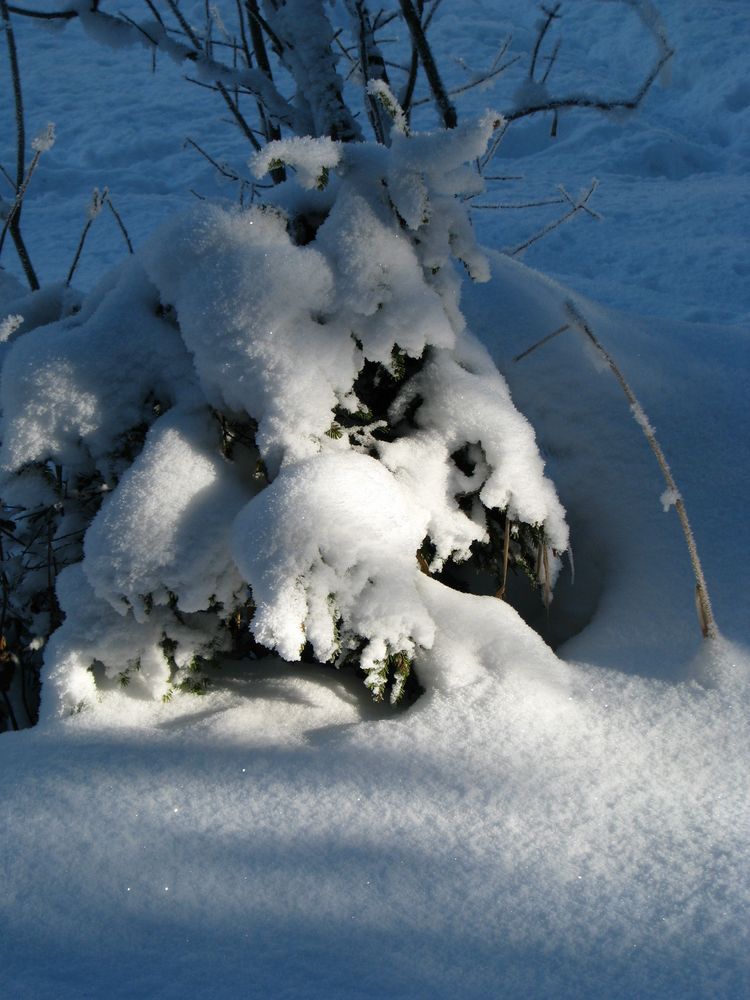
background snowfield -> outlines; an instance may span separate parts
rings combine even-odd
[[[515,259],[492,253],[493,281],[464,289],[463,310],[508,380],[516,403],[532,422],[571,524],[576,581],[565,568],[548,618],[534,621],[557,655],[501,601],[450,595],[425,578],[422,598],[442,627],[418,674],[428,691],[409,711],[393,714],[370,704],[360,681],[322,668],[270,662],[225,670],[211,694],[155,705],[112,693],[94,712],[1,738],[0,951],[4,995],[21,998],[184,997],[742,998],[750,994],[750,774],[747,484],[750,457],[748,407],[750,76],[747,64],[750,17],[744,2],[683,3],[663,0],[658,4],[677,56],[640,111],[629,116],[563,115],[554,141],[545,118],[512,127],[498,154],[493,173],[525,178],[495,183],[479,201],[508,203],[548,197],[560,182],[574,194],[598,176],[594,207],[604,219],[578,218]],[[183,142],[187,135],[243,173],[248,152],[209,93],[184,83],[177,69],[160,58],[153,76],[146,51],[112,51],[86,40],[77,23],[60,32],[16,22],[30,135],[55,121],[58,143],[44,156],[24,208],[24,234],[43,281],[65,278],[93,187],[107,185],[137,247],[167,215],[199,195],[235,199],[238,191]],[[627,4],[568,2],[555,88],[620,92],[650,63],[651,52]],[[512,358],[565,322],[569,297],[621,365],[659,435],[690,513],[723,638],[708,646],[697,631],[688,559],[674,510],[664,513],[657,465],[612,376],[600,367],[580,333],[569,330],[519,362]],[[512,53],[530,53],[535,15],[522,0],[446,2],[434,24],[435,47],[456,86],[466,77],[454,55],[482,69],[512,26]],[[517,245],[556,215],[552,208],[475,212],[480,238],[494,252]],[[125,250],[114,223],[104,214],[95,223],[76,281],[87,290]],[[510,108],[523,74],[519,64],[489,92],[467,94],[463,112]],[[0,163],[12,164],[12,101],[6,85],[0,95]]]

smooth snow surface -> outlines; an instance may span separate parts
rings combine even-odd
[[[68,318],[28,334],[44,344],[46,364],[30,368],[20,350],[5,370],[3,406],[29,405],[28,439],[3,441],[4,463],[59,441],[66,463],[104,461],[109,393],[123,389],[135,424],[150,383],[137,358],[158,352],[159,391],[179,412],[149,437],[139,467],[158,457],[163,492],[191,506],[191,533],[155,536],[153,547],[131,550],[123,512],[105,502],[92,535],[93,579],[74,567],[61,575],[61,603],[110,614],[118,648],[103,649],[97,631],[55,637],[74,701],[92,696],[87,663],[142,654],[143,699],[112,689],[97,709],[0,738],[3,785],[0,833],[0,990],[14,1000],[74,1000],[103,997],[538,1000],[744,1000],[750,993],[750,772],[747,482],[750,459],[747,395],[748,315],[749,14],[743,2],[658,3],[678,55],[639,113],[627,116],[563,115],[554,141],[547,119],[510,128],[491,169],[509,179],[476,202],[526,202],[554,195],[557,182],[576,192],[597,175],[600,222],[581,217],[514,259],[488,252],[491,281],[464,289],[462,310],[509,383],[515,404],[531,423],[567,514],[576,572],[566,560],[549,612],[518,603],[542,639],[506,603],[449,592],[419,573],[412,582],[427,621],[438,624],[420,676],[429,692],[405,713],[376,708],[353,675],[303,664],[224,664],[209,695],[161,704],[145,697],[161,684],[158,605],[140,649],[117,605],[137,573],[162,573],[201,534],[213,542],[194,574],[196,608],[216,585],[214,556],[244,538],[240,508],[273,501],[273,493],[221,495],[227,522],[213,518],[214,452],[185,454],[180,421],[195,420],[196,370],[176,333],[154,317],[155,290],[138,262],[126,264],[74,315],[77,295],[56,285],[12,314]],[[62,32],[17,23],[31,137],[55,120],[58,141],[44,154],[25,209],[25,232],[46,281],[65,279],[94,185],[107,185],[139,248],[161,219],[217,188],[214,169],[181,142],[188,134],[251,179],[246,145],[228,129],[219,134],[212,94],[184,83],[161,56],[153,78],[147,51],[99,48],[74,24]],[[564,42],[548,90],[592,89],[590,77],[627,86],[651,57],[631,3],[565,3]],[[566,322],[569,297],[622,367],[667,454],[693,524],[723,638],[709,645],[698,634],[689,564],[673,504],[629,405],[580,333],[571,328],[516,363],[513,359]],[[442,6],[434,24],[435,45],[452,86],[489,64],[512,26],[512,52],[531,53],[536,16],[522,0],[464,0]],[[448,506],[440,468],[419,468],[419,440],[383,453],[393,480],[363,472],[359,485],[385,523],[407,491],[454,548],[470,544],[470,528]],[[49,374],[82,349],[79,332],[96,309],[120,379],[73,380],[59,397],[48,395]],[[493,250],[516,247],[565,206],[474,212],[481,238]],[[122,255],[121,237],[106,211],[96,221],[76,280],[90,288]],[[520,64],[491,91],[466,96],[471,114],[530,96]],[[297,274],[326,301],[325,269],[310,254]],[[116,561],[97,558],[96,531],[122,531]],[[124,485],[151,511],[136,462]],[[19,287],[0,271],[0,298],[19,302]],[[0,163],[12,164],[12,125],[0,137]],[[208,355],[196,368],[206,392],[217,358]],[[3,337],[18,337],[16,319],[1,316]],[[9,87],[2,88],[0,113],[10,123]],[[417,217],[419,186],[402,193]],[[396,530],[416,534],[423,524],[404,520]],[[226,180],[220,194],[235,201],[238,187]],[[379,590],[397,614],[400,594]],[[450,61],[453,53],[471,58],[468,71]]]

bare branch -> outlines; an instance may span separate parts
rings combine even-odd
[[[93,192],[91,201],[88,212],[88,216],[80,237],[79,241],[65,284],[69,287],[80,260],[87,236],[94,222],[107,200],[109,191],[105,188],[101,193],[95,188]]]
[[[561,197],[533,201],[514,203],[486,203],[474,204],[470,206],[472,210],[502,210],[525,209],[533,208],[565,203],[566,199]]]
[[[194,140],[190,137],[186,137],[183,144],[183,147],[188,145],[192,147],[202,156],[223,176],[228,179],[234,180],[238,180],[239,176],[236,172],[221,164],[217,161],[204,149]]]
[[[635,94],[627,98],[606,99],[583,94],[546,100],[524,106],[504,113],[504,118],[510,122],[539,113],[572,108],[586,108],[605,112],[617,110],[634,110],[638,107],[665,65],[674,54],[674,50],[667,48],[656,61]]]
[[[9,231],[31,290],[39,290],[39,282],[22,235],[20,225],[23,195],[30,179],[30,173],[24,183],[25,167],[25,146],[26,142],[24,110],[19,66],[13,29],[6,0],[0,0],[0,14],[4,23],[15,108],[16,140],[16,175],[15,184],[16,198],[6,220],[0,240],[0,251],[6,231]],[[38,160],[38,154],[33,162],[34,169]]]
[[[132,255],[134,252],[133,246],[126,228],[119,213],[114,206],[108,193],[105,200],[122,234],[127,246],[129,254]]]
[[[158,9],[152,1],[153,0],[144,0],[145,3],[157,22],[163,27],[165,27],[164,22]]]
[[[115,17],[95,8],[87,11],[71,10],[55,12],[42,12],[16,7],[12,8],[22,16],[41,18],[47,20],[69,20],[77,16],[89,21],[99,20],[117,24],[121,31],[131,32],[130,42],[164,50],[178,65],[188,59],[199,66],[203,75],[221,83],[225,88],[244,87],[262,104],[268,116],[293,128],[297,124],[294,110],[274,85],[269,75],[257,69],[247,68],[236,68],[219,61],[208,54],[201,40],[187,21],[174,0],[164,0],[177,20],[182,32],[190,44],[176,40],[161,18],[158,24],[141,25],[126,17]],[[232,48],[231,43],[219,42],[215,44],[227,45]],[[250,10],[251,5],[248,1],[248,13],[255,16]],[[258,15],[260,22],[265,25],[263,19]]]
[[[541,84],[546,84],[549,76],[558,56],[561,45],[561,39],[558,39],[548,60],[546,69],[541,79]]]
[[[457,113],[451,101],[438,71],[433,54],[426,37],[425,30],[411,0],[399,0],[403,16],[411,35],[413,44],[416,49],[425,72],[430,89],[445,127],[454,128],[457,124]]]
[[[505,72],[508,68],[520,60],[521,56],[515,56],[507,62],[480,75],[475,77],[466,83],[451,89],[447,92],[449,97],[453,97],[469,91],[483,84]],[[418,106],[429,102],[429,98],[422,98],[413,102],[412,106]]]
[[[528,348],[513,358],[513,362],[517,362],[525,358],[539,348],[570,328],[568,322],[555,330],[551,333],[545,336],[533,344]]]
[[[256,137],[240,110],[238,104],[221,81],[217,81],[216,86],[218,90],[228,107],[240,129],[256,151],[260,151],[261,146]]]
[[[589,188],[578,202],[572,204],[571,209],[562,216],[548,224],[538,232],[518,246],[510,250],[504,251],[510,256],[516,256],[533,244],[546,236],[551,232],[566,222],[579,212],[584,210],[588,201],[595,191],[598,186],[598,181],[594,179]]]
[[[7,5],[7,10],[15,15],[44,20],[71,20],[78,16],[78,12],[74,10],[50,11],[41,11],[18,7],[13,5]]]
[[[636,396],[614,360],[595,335],[589,325],[574,304],[570,300],[565,303],[566,310],[571,320],[581,332],[585,334],[612,371],[629,403],[633,415],[646,437],[659,465],[682,526],[696,582],[696,601],[700,626],[704,637],[714,639],[719,635],[713,614],[711,603],[693,533],[689,521],[685,505],[668,463],[651,426]]]
[[[368,117],[376,139],[380,144],[388,144],[390,133],[390,123],[382,105],[368,89],[369,80],[381,80],[389,84],[385,61],[375,38],[374,29],[367,5],[363,0],[349,0],[347,5],[358,29],[359,62],[361,67],[365,94],[365,103]]]
[[[541,5],[542,11],[546,14],[546,18],[539,29],[532,55],[528,76],[530,80],[533,80],[537,61],[542,43],[547,32],[553,21],[560,18],[558,12],[562,3],[557,3],[554,7],[549,9]]]
[[[11,176],[5,168],[0,164],[0,172],[5,178],[8,182],[11,187],[11,189],[15,192],[16,187]]]

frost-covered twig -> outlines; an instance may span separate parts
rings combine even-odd
[[[20,16],[49,20],[70,20],[78,16],[88,28],[111,44],[121,45],[144,44],[152,49],[161,49],[179,65],[188,59],[199,67],[203,75],[212,79],[225,88],[237,86],[244,87],[262,103],[268,115],[293,128],[298,124],[294,108],[261,70],[229,66],[207,53],[200,39],[173,1],[166,0],[190,45],[174,39],[162,21],[141,25],[127,18],[108,14],[97,7],[88,10],[83,7],[69,10],[45,12],[14,6],[12,11]]]
[[[390,86],[385,61],[375,36],[374,26],[366,4],[361,0],[350,0],[348,5],[354,16],[358,29],[359,57],[366,94],[365,98],[368,117],[377,141],[384,144],[390,144],[390,121],[384,106],[370,90],[369,85],[371,81],[381,81],[390,91]]]
[[[536,65],[543,40],[552,23],[552,21],[559,18],[558,12],[562,3],[557,3],[551,8],[547,8],[541,5],[542,10],[546,16],[539,29],[532,54],[528,76],[530,80],[534,80]]]
[[[105,200],[105,201],[113,216],[121,232],[126,244],[129,254],[133,255],[134,251],[133,246],[126,228],[120,215],[114,206],[108,193]]]
[[[471,205],[472,210],[504,210],[525,209],[539,207],[543,207],[556,204],[562,204],[567,200],[561,197],[559,198],[541,199],[536,201],[509,203],[476,203]]]
[[[493,64],[491,68],[485,72],[475,76],[470,80],[463,84],[450,89],[447,93],[450,98],[455,97],[481,86],[500,75],[513,65],[520,60],[520,56],[514,56],[506,62],[498,66]],[[417,106],[425,104],[429,102],[430,98],[421,98],[413,102],[412,106]],[[506,41],[504,48],[508,45]]]
[[[685,538],[696,582],[696,602],[701,630],[705,638],[716,638],[718,634],[707,587],[693,534],[683,500],[665,456],[659,444],[654,431],[633,391],[614,360],[595,335],[591,328],[578,309],[571,301],[567,301],[565,307],[571,321],[589,339],[615,376],[630,405],[634,418],[641,428],[656,458],[668,488],[669,504],[673,503],[677,511]]]
[[[23,238],[20,227],[22,200],[30,175],[24,184],[26,171],[25,164],[25,123],[20,72],[14,33],[6,0],[0,0],[0,14],[4,23],[15,109],[16,139],[16,177],[15,182],[16,198],[6,220],[0,240],[0,251],[6,231],[9,231],[28,282],[32,290],[38,290],[39,282]]]
[[[249,28],[254,54],[258,69],[273,83],[273,75],[265,43],[263,27],[257,17],[257,0],[245,0],[249,23]],[[257,105],[262,126],[267,142],[280,140],[282,134],[279,126],[270,119],[262,102],[258,101]],[[276,184],[281,183],[286,179],[285,169],[281,168],[271,172],[272,181]]]
[[[101,211],[107,199],[108,192],[106,188],[100,193],[96,187],[92,194],[92,198],[87,213],[87,219],[81,234],[79,241],[65,284],[69,287],[80,260],[87,236],[94,221]]]
[[[552,97],[539,101],[534,101],[515,109],[503,113],[508,122],[513,121],[539,113],[575,108],[591,109],[606,112],[617,110],[633,110],[637,109],[661,71],[674,54],[674,50],[669,47],[661,51],[657,59],[635,93],[629,97],[609,99],[587,94],[574,94],[562,97]]]
[[[565,198],[572,206],[568,212],[548,224],[535,234],[516,247],[505,251],[510,256],[515,256],[532,245],[569,220],[580,211],[586,211],[594,218],[600,217],[587,208],[587,202],[593,194],[598,186],[598,181],[593,179],[589,188],[577,201],[573,201],[565,191]]]

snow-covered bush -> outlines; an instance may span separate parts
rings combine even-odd
[[[256,149],[251,165],[257,179],[272,178],[262,203],[234,206],[202,204],[170,221],[82,301],[64,286],[26,296],[9,286],[0,289],[5,357],[0,400],[3,412],[0,488],[8,518],[3,544],[3,636],[30,661],[45,647],[43,712],[51,716],[95,701],[99,690],[116,685],[168,701],[175,690],[202,692],[219,657],[264,654],[359,666],[374,697],[399,701],[422,651],[432,646],[437,625],[420,593],[425,572],[449,587],[504,596],[509,567],[523,572],[548,602],[568,537],[562,508],[544,472],[531,427],[513,406],[506,384],[461,317],[459,266],[478,282],[489,279],[488,263],[474,240],[466,201],[484,189],[477,163],[508,122],[495,112],[460,125],[424,35],[435,9],[401,0],[400,13],[411,37],[411,65],[397,100],[376,37],[388,18],[350,0],[336,10],[349,20],[367,118],[375,141],[366,141],[337,66],[337,38],[324,0],[267,0],[239,5],[245,66],[228,65],[217,58],[211,33],[225,31],[215,12],[201,36],[171,0],[166,0],[178,30],[160,20],[144,26],[80,5],[70,11],[91,35],[109,44],[148,44],[192,65],[213,84]],[[420,66],[443,128],[411,133],[410,114]],[[20,238],[20,207],[29,179],[19,169],[16,201],[6,213]],[[238,106],[241,91],[258,101],[258,130],[249,127]],[[21,99],[16,104],[19,151],[24,146]],[[274,72],[296,91],[284,98]],[[579,96],[544,107],[579,106]],[[545,109],[530,106],[512,118]]]
[[[108,277],[76,314],[20,336],[6,359],[2,380],[4,501],[28,509],[44,498],[52,541],[82,533],[82,553],[58,576],[57,593],[64,619],[47,646],[44,703],[47,713],[73,709],[96,696],[94,672],[162,698],[176,688],[201,689],[208,660],[223,652],[242,650],[247,618],[256,642],[290,660],[308,651],[319,662],[357,661],[374,696],[399,699],[412,663],[433,641],[435,625],[420,596],[419,577],[486,554],[502,585],[503,533],[508,524],[510,559],[553,581],[557,556],[537,561],[537,550],[563,551],[568,543],[563,513],[538,454],[531,427],[513,406],[503,379],[461,318],[455,256],[478,281],[489,275],[459,197],[481,182],[465,163],[481,155],[499,120],[489,112],[480,122],[412,136],[396,128],[390,146],[306,137],[272,142],[253,162],[258,174],[281,162],[293,178],[275,188],[267,203],[242,210],[203,205],[168,223],[141,252]]]

